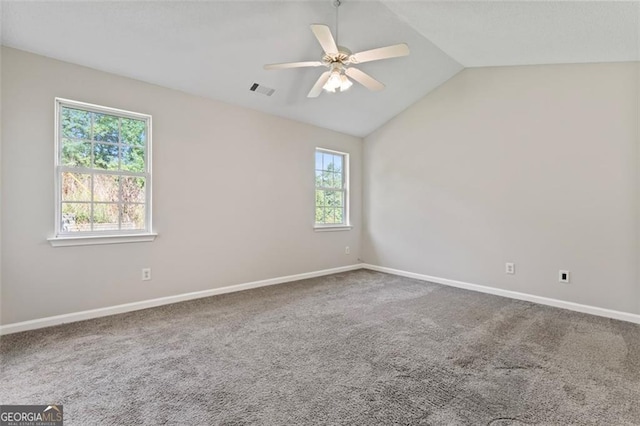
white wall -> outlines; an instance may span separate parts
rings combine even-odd
[[[361,235],[361,139],[98,71],[3,47],[2,52],[2,253],[1,324],[5,324],[73,312],[358,263]],[[150,114],[153,118],[153,189],[154,227],[160,236],[152,243],[52,248],[46,240],[53,233],[53,154],[54,100],[55,96]],[[351,212],[354,230],[342,232],[313,232],[314,177],[314,150],[317,145],[351,153]],[[140,281],[142,267],[152,267],[152,282]],[[343,253],[347,244],[352,249],[349,257]]]
[[[639,249],[640,199],[638,119],[638,64],[620,63],[466,69],[368,137],[364,144],[364,210],[363,261],[376,265],[632,313],[640,313]],[[558,270],[567,268],[572,274],[571,284],[558,283]],[[516,262],[516,276],[505,275],[503,266],[508,261]]]

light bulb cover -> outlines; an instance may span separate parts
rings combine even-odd
[[[349,89],[353,84],[347,77],[347,76],[343,74],[341,77],[340,92],[345,91]]]
[[[340,72],[336,70],[333,70],[329,78],[323,87],[323,89],[327,90],[328,91],[333,92],[341,86],[341,83]]]

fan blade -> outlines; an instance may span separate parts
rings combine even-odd
[[[318,97],[322,91],[323,87],[329,78],[331,73],[331,71],[326,71],[326,72],[322,74],[316,82],[311,90],[308,94],[307,97],[312,98]]]
[[[374,91],[378,91],[384,89],[384,84],[383,84],[367,74],[360,70],[355,68],[346,68],[345,74],[364,86],[368,89]]]
[[[296,62],[284,63],[270,64],[264,65],[264,70],[285,69],[293,68],[308,67],[315,67],[324,65],[319,61],[307,61],[305,62]]]
[[[338,49],[335,41],[328,26],[320,24],[312,24],[311,29],[326,54],[338,54]]]
[[[356,53],[350,56],[350,61],[354,63],[360,63],[391,58],[405,56],[409,55],[410,52],[407,44],[404,43],[400,44],[374,49]]]

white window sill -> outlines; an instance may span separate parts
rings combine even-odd
[[[155,233],[146,233],[142,234],[116,235],[67,236],[63,236],[48,238],[49,243],[54,247],[80,246],[85,245],[92,245],[113,244],[126,243],[149,242],[153,242],[158,235]]]
[[[346,225],[326,225],[322,226],[318,225],[319,226],[314,226],[314,231],[319,232],[323,232],[342,231],[347,231],[351,230],[354,226]]]

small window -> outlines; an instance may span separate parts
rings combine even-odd
[[[349,225],[348,204],[348,177],[349,155],[345,153],[317,148],[315,154],[315,223],[316,227],[345,227]]]
[[[131,235],[151,232],[151,117],[152,116],[56,98],[56,210],[56,237],[116,235]]]

